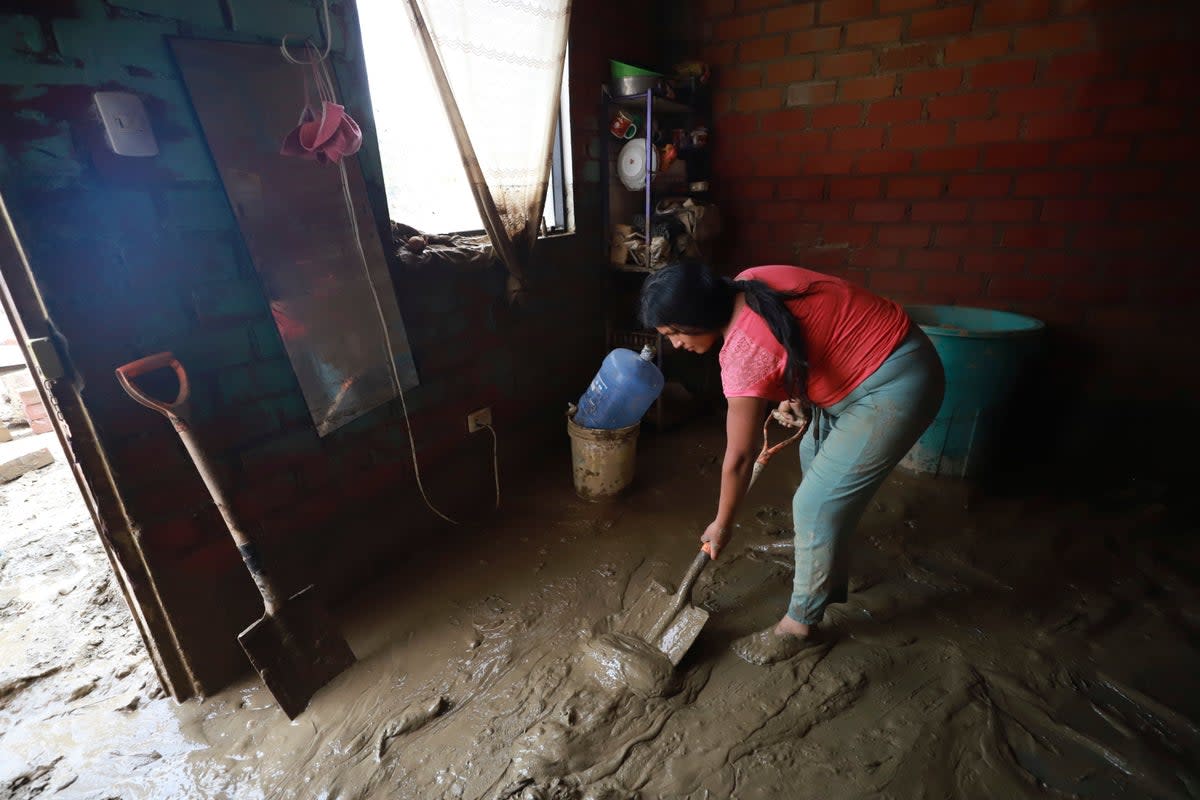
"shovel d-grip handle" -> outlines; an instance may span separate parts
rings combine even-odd
[[[769,430],[772,419],[778,420],[773,411],[763,422],[763,442],[761,450],[752,468],[751,476],[747,488],[747,492],[754,485],[771,457],[782,449],[798,441],[806,433],[811,419],[805,419],[792,435],[774,445],[769,444]]]
[[[811,417],[805,419],[791,436],[773,445],[769,442],[769,430],[771,421],[774,420],[783,424],[776,416],[777,412],[773,412],[765,418],[763,425],[763,441],[762,448],[756,462],[750,486],[772,456],[779,451],[797,441],[805,434],[811,421]]]
[[[190,384],[184,367],[171,352],[167,351],[151,355],[116,368],[115,373],[122,388],[139,404],[163,414],[169,418],[184,417],[190,395]],[[137,386],[134,379],[146,374],[169,367],[174,371],[179,384],[179,391],[174,401],[169,402],[158,400],[148,395]]]

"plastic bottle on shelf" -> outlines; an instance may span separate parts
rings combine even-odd
[[[654,349],[646,344],[640,355],[626,348],[617,348],[610,352],[588,388],[579,400],[574,422],[583,427],[597,429],[616,429],[636,424],[663,390],[664,378],[661,371],[654,362]]]

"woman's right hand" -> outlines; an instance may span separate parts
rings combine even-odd
[[[727,526],[723,526],[716,521],[712,521],[701,536],[702,545],[702,549],[705,549],[711,559],[715,560],[729,540],[731,536],[731,531]]]

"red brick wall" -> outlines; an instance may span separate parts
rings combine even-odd
[[[1050,343],[1062,389],[1073,385],[1083,398],[1117,405],[1124,397],[1194,403],[1195,379],[1179,367],[1192,361],[1187,324],[1199,297],[1193,252],[1197,149],[1196,16],[1193,2],[1144,3],[1118,0],[828,0],[798,4],[765,0],[708,0],[703,55],[716,66],[715,188],[731,228],[724,260],[730,268],[757,263],[796,263],[843,275],[900,301],[975,305],[1029,312],[1051,324]]]

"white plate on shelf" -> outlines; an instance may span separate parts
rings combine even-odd
[[[627,142],[620,151],[618,158],[618,174],[623,185],[630,190],[640,190],[645,187],[646,173],[646,138],[635,138]],[[651,172],[657,171],[658,166],[658,157],[656,149],[652,147]]]

